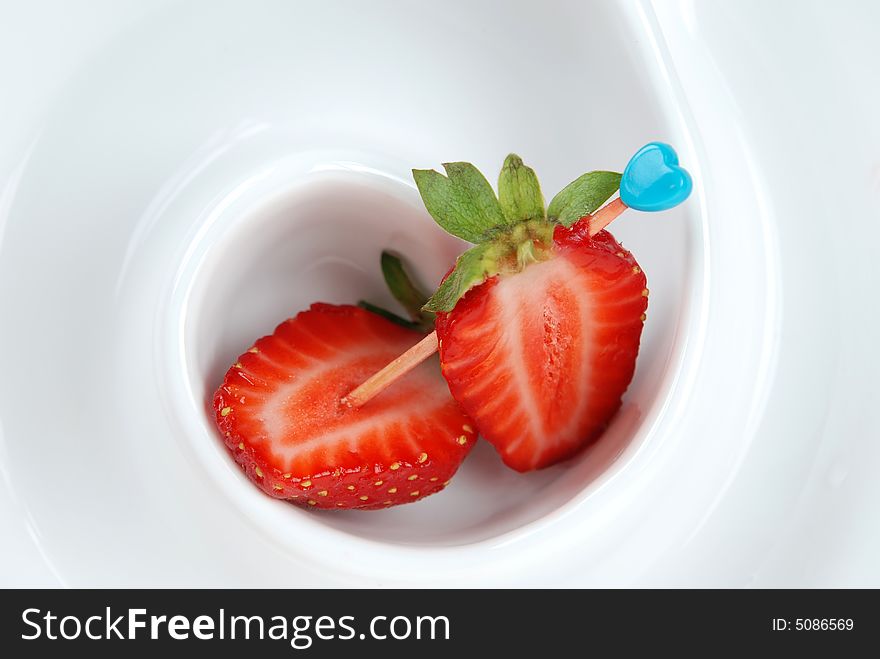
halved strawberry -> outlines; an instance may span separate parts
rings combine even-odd
[[[486,179],[469,163],[445,163],[446,176],[432,170],[414,170],[414,176],[428,211],[446,231],[477,244],[462,254],[424,309],[435,313],[442,370],[454,398],[475,422],[479,433],[496,447],[505,463],[520,472],[545,467],[570,456],[599,436],[621,404],[621,398],[633,375],[647,303],[646,279],[632,255],[621,247],[592,214],[618,190],[621,174],[599,171],[584,174],[558,193],[546,209],[537,176],[513,153],[504,161],[496,196]],[[605,222],[627,206],[617,199],[606,208]]]
[[[481,435],[496,447],[505,463],[521,472],[543,467],[569,457],[601,433],[621,404],[621,398],[633,375],[647,303],[646,277],[632,256],[605,230],[590,238],[588,218],[569,228],[556,226],[553,242],[542,259],[514,274],[496,275],[468,291],[451,312],[438,314],[437,323],[442,370],[454,398],[475,422]]]
[[[351,408],[340,401],[350,390],[423,337],[421,332],[413,331],[360,307],[318,304],[279,325],[272,335],[259,339],[228,371],[213,400],[217,424],[229,451],[250,479],[269,495],[309,507],[376,509],[415,501],[444,488],[476,441],[472,424],[451,397],[434,360],[424,364],[362,408]]]

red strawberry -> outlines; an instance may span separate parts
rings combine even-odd
[[[278,326],[273,334],[257,341],[229,371],[214,397],[215,419],[230,452],[249,478],[270,496],[314,507],[375,509],[412,502],[443,489],[475,442],[473,426],[451,397],[435,363],[425,363],[363,408],[355,409],[340,402],[347,392],[424,336],[359,307],[317,304]]]
[[[468,163],[445,163],[446,176],[432,170],[414,170],[414,177],[428,211],[445,230],[477,245],[463,253],[424,309],[437,314],[436,326],[442,370],[454,398],[475,422],[480,434],[495,446],[505,463],[520,472],[544,467],[571,456],[599,436],[620,406],[622,397],[633,375],[647,303],[646,279],[634,258],[600,227],[626,207],[618,199],[603,209],[604,216],[589,217],[619,188],[620,174],[599,171],[584,174],[558,193],[546,209],[537,176],[513,153],[506,160],[499,179],[497,197],[481,173]],[[591,220],[597,234],[591,237]]]
[[[590,238],[588,218],[569,229],[557,225],[548,259],[529,265],[516,274],[494,276],[468,291],[451,312],[438,314],[437,323],[442,370],[454,398],[478,426],[480,434],[496,447],[505,463],[519,472],[540,468],[569,457],[599,435],[621,404],[621,398],[633,375],[647,303],[646,278],[633,257],[605,230]]]

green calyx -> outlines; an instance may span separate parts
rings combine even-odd
[[[433,170],[413,170],[413,176],[427,210],[438,224],[447,232],[476,245],[460,255],[453,270],[421,309],[428,312],[450,312],[467,291],[496,275],[518,272],[532,263],[547,259],[551,255],[553,231],[556,225],[570,226],[580,218],[597,211],[619,188],[621,174],[610,172],[590,172],[576,179],[553,198],[546,210],[543,196],[537,176],[515,153],[506,158],[499,177],[497,197],[485,177],[472,164],[463,162],[443,164],[446,176]]]
[[[363,300],[359,302],[359,306],[407,328],[426,332],[430,332],[434,326],[435,314],[423,308],[428,301],[428,296],[412,281],[404,267],[402,260],[397,256],[387,251],[383,251],[381,257],[381,267],[384,279],[392,295],[408,314],[409,320],[383,308]]]
[[[460,298],[469,290],[495,275],[519,272],[529,264],[549,258],[551,249],[554,224],[543,220],[529,220],[515,225],[508,231],[498,233],[492,238],[472,247],[459,256],[453,270],[427,302],[422,309],[432,312],[447,312],[452,310]]]

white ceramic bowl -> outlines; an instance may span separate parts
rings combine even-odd
[[[0,385],[0,517],[6,537],[0,583],[12,584],[128,585],[810,585],[879,583],[875,471],[879,464],[875,343],[868,331],[878,312],[864,309],[878,281],[868,253],[876,234],[878,134],[862,130],[879,106],[877,70],[861,70],[859,105],[834,102],[853,91],[836,63],[869,62],[877,53],[866,25],[879,14],[868,3],[791,13],[761,4],[560,2],[320,3],[267,1],[252,3],[49,3],[8,8],[0,27],[0,87],[6,91],[0,134],[0,336],[5,366]],[[695,195],[682,208],[657,216],[629,214],[612,227],[647,272],[652,293],[638,370],[619,416],[599,443],[567,464],[524,476],[506,469],[485,443],[477,448],[446,492],[413,505],[372,513],[314,514],[268,498],[247,483],[216,437],[206,404],[228,365],[253,340],[314,300],[390,302],[379,277],[378,254],[388,246],[408,255],[424,283],[435,284],[463,245],[434,226],[418,199],[408,169],[467,159],[491,175],[512,150],[537,169],[548,197],[586,169],[621,168],[637,147],[653,138],[672,142],[695,178]],[[847,30],[847,43],[815,53],[813,36]],[[817,77],[826,85],[822,100],[812,93]]]

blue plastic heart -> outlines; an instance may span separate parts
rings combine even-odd
[[[648,212],[667,210],[681,203],[690,195],[692,188],[692,180],[688,172],[678,165],[678,157],[674,149],[666,143],[653,142],[644,146],[631,158],[622,175],[620,187],[620,197],[624,204],[634,209]]]

